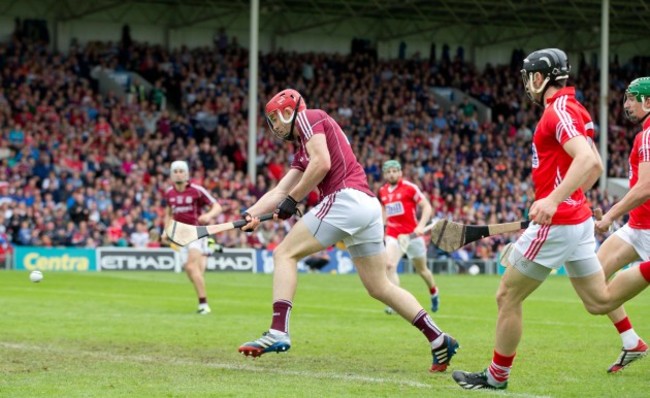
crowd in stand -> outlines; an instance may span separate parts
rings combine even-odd
[[[133,246],[157,246],[165,209],[162,192],[168,184],[169,164],[176,159],[188,160],[194,181],[210,190],[226,210],[215,222],[231,221],[275,184],[289,166],[292,148],[273,139],[260,116],[257,143],[257,181],[247,181],[247,74],[248,52],[234,42],[214,48],[181,48],[167,51],[159,47],[135,43],[90,43],[84,46],[72,46],[66,55],[51,52],[45,44],[26,40],[17,32],[9,42],[0,43],[0,253],[11,245],[98,247],[104,245]],[[400,159],[406,177],[420,186],[432,202],[436,216],[466,223],[495,223],[523,219],[532,201],[530,143],[540,111],[524,98],[515,51],[512,65],[487,66],[481,71],[463,60],[461,55],[444,54],[438,59],[379,60],[368,52],[345,55],[284,53],[280,51],[260,56],[259,108],[272,93],[291,86],[304,94],[309,107],[326,109],[341,125],[368,174],[372,188],[377,191],[382,182],[381,165],[386,159]],[[611,64],[609,176],[627,177],[627,156],[636,130],[625,122],[622,113],[622,91],[636,70]],[[130,86],[131,95],[122,100],[112,93],[100,94],[95,74],[100,69],[131,70],[145,77],[155,87],[148,93]],[[234,231],[218,236],[225,247],[273,248],[283,238],[288,225],[268,222],[255,235]],[[480,122],[475,107],[467,102],[459,107],[441,108],[430,91],[433,86],[454,86],[492,108],[493,121]],[[598,71],[580,59],[575,81],[579,96],[598,124]],[[492,259],[507,236],[478,242],[461,253],[468,258]],[[605,208],[611,205],[612,198],[592,189],[589,198]],[[316,203],[314,194],[305,201],[306,208]]]

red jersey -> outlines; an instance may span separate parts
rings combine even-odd
[[[358,162],[346,136],[338,124],[324,110],[308,109],[298,113],[295,124],[299,132],[299,144],[292,163],[291,167],[304,172],[309,162],[309,158],[305,143],[315,134],[324,134],[325,136],[331,163],[331,167],[329,171],[317,187],[320,195],[320,200],[329,195],[345,188],[352,188],[363,192],[373,197],[375,197],[369,187],[364,169]]]
[[[165,192],[164,196],[168,206],[171,208],[173,220],[192,225],[199,225],[198,218],[201,213],[204,206],[212,205],[218,202],[206,189],[199,185],[190,183],[183,192],[178,192],[175,186],[169,187]]]
[[[387,183],[379,189],[379,199],[385,209],[386,217],[386,236],[396,237],[401,234],[409,234],[413,232],[418,223],[416,214],[417,210],[417,204],[423,199],[423,195],[419,188],[411,182],[400,179],[394,187]]]
[[[638,181],[638,174],[639,164],[645,162],[650,162],[650,117],[643,122],[643,130],[636,135],[632,149],[629,158],[629,188],[634,187]],[[650,229],[650,201],[647,201],[630,211],[630,215],[628,223],[631,228],[638,229]]]
[[[535,189],[535,196],[536,200],[542,199],[548,196],[564,179],[573,159],[562,147],[569,140],[579,136],[584,136],[591,142],[593,138],[593,123],[588,112],[575,98],[575,90],[572,86],[558,90],[551,98],[547,99],[547,105],[534,133],[533,139],[532,176]],[[552,219],[552,224],[571,225],[582,223],[592,215],[591,211],[582,189],[578,189],[559,205]]]

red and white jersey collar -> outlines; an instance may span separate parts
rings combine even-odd
[[[556,99],[562,96],[567,95],[574,97],[575,97],[575,87],[565,87],[560,89],[554,94],[554,95],[546,100],[546,103],[549,104],[553,103]]]

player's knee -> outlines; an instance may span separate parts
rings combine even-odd
[[[506,304],[507,300],[507,294],[501,289],[499,289],[496,294],[495,298],[497,305],[498,308],[501,308]]]
[[[594,301],[590,302],[585,302],[584,305],[586,310],[592,315],[604,315],[612,311],[614,309],[606,302],[599,302]]]
[[[289,246],[285,244],[280,244],[275,248],[273,252],[273,256],[274,264],[280,264],[284,263],[288,261],[297,261],[299,260]]]
[[[516,299],[515,292],[510,288],[502,284],[497,291],[496,296],[496,301],[498,309],[503,309],[508,307],[522,304]]]
[[[366,283],[364,285],[368,294],[373,298],[382,301],[388,296],[389,287],[393,284],[389,283],[385,284],[379,283]]]

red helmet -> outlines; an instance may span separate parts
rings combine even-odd
[[[302,97],[299,92],[293,89],[285,89],[276,94],[272,99],[267,102],[265,109],[265,113],[268,114],[272,113],[278,110],[282,112],[285,108],[289,107],[295,109],[297,104],[299,103],[297,110],[300,112],[306,109],[305,101],[302,101]]]
[[[295,90],[291,89],[285,89],[275,95],[272,99],[268,101],[265,107],[265,113],[268,124],[274,134],[279,138],[286,140],[293,140],[293,129],[298,112],[304,111],[306,107],[301,95]],[[284,118],[284,111],[288,108],[292,109],[293,113],[289,118]],[[282,129],[277,128],[284,125],[289,127]]]

